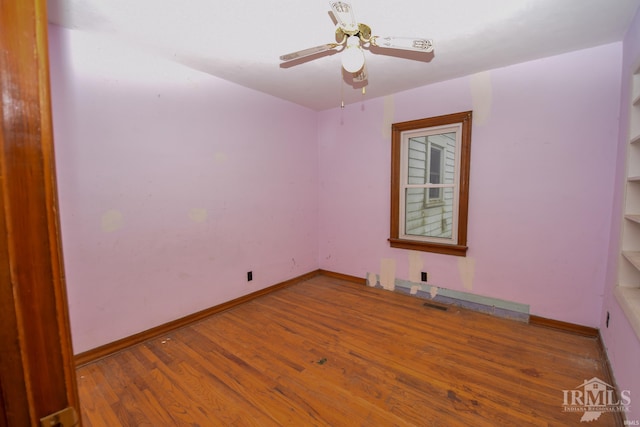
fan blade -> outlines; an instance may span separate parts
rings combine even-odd
[[[336,43],[329,43],[327,44],[321,45],[287,54],[280,56],[280,61],[289,61],[319,53],[328,51],[340,45]]]
[[[353,13],[353,9],[350,3],[345,2],[341,1],[330,1],[330,6],[337,21],[340,28],[346,33],[351,35],[358,33],[358,25],[356,21]]]
[[[433,51],[433,42],[429,39],[421,39],[405,37],[397,37],[389,36],[385,37],[375,36],[371,38],[371,44],[378,47],[387,48],[391,48],[424,52],[429,52]]]

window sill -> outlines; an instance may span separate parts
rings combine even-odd
[[[615,290],[615,295],[626,316],[635,332],[636,336],[640,339],[640,288],[618,286]]]
[[[389,240],[391,247],[405,249],[436,253],[459,256],[465,256],[468,248],[467,246],[457,245],[442,244],[401,239],[391,238]]]

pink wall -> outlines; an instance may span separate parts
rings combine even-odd
[[[601,317],[600,328],[610,361],[614,370],[618,387],[622,390],[631,390],[632,394],[631,412],[627,416],[627,420],[640,420],[640,342],[615,298],[613,291],[616,285],[619,256],[620,233],[623,199],[624,195],[622,190],[626,172],[625,158],[628,144],[629,112],[632,73],[640,66],[640,11],[638,11],[624,39],[623,44],[622,81],[620,109],[620,122],[614,190],[613,212],[611,226],[611,234],[603,308]],[[609,327],[606,326],[606,313],[610,313]]]
[[[434,285],[531,305],[531,314],[601,328],[620,387],[640,390],[637,363],[640,345],[611,294],[617,257],[624,137],[617,152],[622,50],[624,46],[623,106],[628,88],[629,64],[640,57],[638,16],[624,44],[617,43],[494,70],[332,110],[317,113],[175,64],[144,56],[124,46],[50,26],[52,90],[63,240],[75,352],[82,352],[319,268],[363,277],[394,265],[396,278],[409,279],[410,266],[420,262]],[[469,222],[469,250],[467,258],[389,249],[389,132],[391,123],[472,109],[474,114]],[[611,311],[612,328],[603,327],[602,312]],[[248,270],[254,271],[254,282],[245,281]]]
[[[165,61],[150,57],[95,37],[50,26],[53,109],[62,228],[74,348],[76,352],[82,352],[317,269],[317,179],[316,112],[295,105]],[[252,269],[254,280],[247,283],[246,272]]]
[[[431,85],[382,99],[373,99],[341,109],[328,110],[319,114],[318,135],[320,170],[319,254],[321,268],[362,277],[395,264],[395,277],[409,280],[410,263],[422,263],[432,285],[528,304],[535,315],[594,327],[599,327],[610,228],[612,193],[618,133],[621,43],[599,47],[494,70],[477,75]],[[394,249],[389,248],[389,203],[390,141],[388,133],[391,123],[456,112],[474,109],[472,141],[468,252],[467,258]],[[375,70],[370,70],[371,79],[375,79]]]

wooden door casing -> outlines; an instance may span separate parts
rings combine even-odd
[[[78,403],[62,259],[58,213],[49,83],[46,1],[30,0],[0,0],[0,90],[2,106],[0,113],[0,323],[0,392],[1,400],[0,426],[37,426],[40,418],[70,406],[77,407]]]

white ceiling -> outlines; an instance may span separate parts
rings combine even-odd
[[[328,0],[187,0],[48,0],[49,22],[77,30],[103,34],[206,73],[318,110],[338,107],[343,96],[346,104],[362,99],[361,91],[341,82],[340,53],[325,55],[287,67],[281,66],[280,55],[334,41],[335,26]],[[365,52],[368,72],[367,98],[377,97],[490,69],[621,40],[640,4],[639,0],[350,0],[358,22],[370,25],[373,34],[431,38],[435,46],[433,54],[391,50],[392,56]]]

